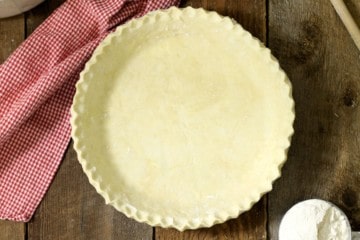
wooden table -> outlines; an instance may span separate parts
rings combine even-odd
[[[218,11],[235,19],[267,45],[279,60],[292,82],[296,109],[295,133],[288,156],[288,160],[282,170],[282,177],[275,182],[273,191],[266,195],[248,212],[235,219],[208,229],[180,232],[171,229],[153,228],[129,219],[106,204],[89,183],[78,162],[71,143],[60,168],[50,188],[31,221],[27,224],[4,221],[0,221],[0,240],[48,239],[102,239],[106,240],[159,239],[169,240],[176,239],[239,239],[244,240],[277,239],[278,227],[283,214],[296,202],[310,198],[319,198],[329,200],[341,207],[350,219],[353,229],[360,230],[360,71],[360,53],[355,46],[328,0],[191,0],[182,2],[182,6],[190,5]],[[1,62],[63,1],[59,0],[49,0],[29,12],[12,18],[0,20],[0,60]],[[346,3],[360,26],[360,0],[347,0]]]

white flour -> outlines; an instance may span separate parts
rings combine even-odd
[[[308,200],[294,206],[286,213],[281,223],[279,233],[279,240],[351,240],[350,226],[344,214],[336,207],[322,200],[312,199],[313,200]]]

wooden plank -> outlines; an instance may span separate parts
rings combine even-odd
[[[359,52],[328,0],[315,1],[311,0],[300,1],[294,0],[281,1],[269,0],[269,45],[292,81],[296,110],[295,133],[287,162],[284,166],[281,177],[276,183],[273,190],[269,195],[269,239],[277,239],[279,222],[286,211],[294,204],[299,201],[310,198],[319,198],[331,201],[343,209],[350,219],[353,229],[360,230],[360,160],[360,147],[359,143],[360,117],[359,99],[360,95],[360,63]],[[351,0],[354,7],[357,0]]]
[[[24,15],[19,15],[17,16],[9,18],[1,19],[0,20],[0,62],[3,62],[16,48],[24,39],[25,34],[24,29]]]
[[[38,26],[44,21],[49,14],[51,12],[49,8],[49,4],[54,1],[45,1],[33,9],[25,13],[25,22],[26,28],[25,26],[26,36],[27,38],[36,28]]]
[[[214,239],[219,240],[229,240],[227,239],[236,240],[263,240],[267,239],[266,228],[266,218],[267,220],[266,211],[266,198],[261,199],[251,210],[241,215],[239,218],[227,221],[226,223],[216,225],[210,228],[204,228],[196,230],[189,230],[182,232],[180,232],[174,229],[170,229],[156,228],[155,239],[160,240],[194,240],[198,239],[205,240],[210,240]]]
[[[50,188],[37,211],[33,219],[28,223],[28,240],[65,239],[102,239],[113,240],[141,239],[148,240],[152,239],[152,228],[134,221],[117,212],[113,207],[105,205],[103,199],[88,182],[87,178],[83,172],[81,167],[77,160],[75,151],[73,149],[71,144],[57,174]]]
[[[203,8],[208,10],[215,11],[225,16],[229,16],[234,19],[255,36],[264,42],[266,41],[266,0],[181,0],[181,7],[191,6],[195,8]]]
[[[5,61],[5,60],[16,48],[23,40],[25,35],[24,30],[24,15],[19,15],[14,17],[4,19],[0,19],[0,64]],[[0,220],[0,239],[24,240],[25,238],[26,227],[24,223],[20,223],[8,221]]]
[[[112,207],[106,205],[102,197],[96,193],[95,189],[90,185],[77,160],[76,154],[73,149],[72,145],[70,145],[62,164],[48,192],[36,212],[34,217],[28,225],[28,240],[67,239],[96,239],[119,240],[138,239],[151,240],[153,231],[151,227],[144,224],[141,224],[127,218]],[[55,8],[61,4],[64,0],[55,0],[51,1],[47,1],[30,12],[26,16],[27,34],[30,34],[50,13]]]
[[[26,225],[25,223],[21,223],[8,221],[0,220],[0,239],[13,240],[25,240],[26,232]]]
[[[170,240],[181,239],[185,240],[192,239],[232,239],[234,240],[239,239],[244,240],[251,239],[256,240],[267,239],[266,228],[267,217],[266,208],[266,196],[248,212],[235,219],[208,229],[203,229],[192,231],[179,232],[178,230],[170,229],[156,228],[155,235],[155,239],[162,240]],[[190,0],[181,2],[181,7],[190,6],[197,8],[202,7],[208,10],[213,10],[218,12],[223,15],[229,16],[233,18],[254,35],[264,42],[266,41],[266,0],[243,0],[239,1],[233,0]]]

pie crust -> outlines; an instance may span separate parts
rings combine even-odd
[[[108,203],[127,216],[154,226],[171,227],[181,230],[208,227],[238,216],[249,209],[267,192],[271,190],[273,181],[279,177],[293,133],[294,105],[291,94],[291,84],[270,51],[232,19],[201,9],[171,7],[167,10],[156,11],[122,25],[107,37],[97,48],[81,74],[71,112],[72,135],[78,158],[90,182]]]

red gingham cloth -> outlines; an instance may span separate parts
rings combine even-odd
[[[152,10],[169,7],[178,4],[178,0],[68,0],[51,15],[0,67],[0,219],[6,219],[18,221],[26,221],[30,220],[51,182],[61,161],[70,139],[70,108],[75,90],[75,84],[84,65],[100,41],[117,26],[132,18],[141,16]]]

